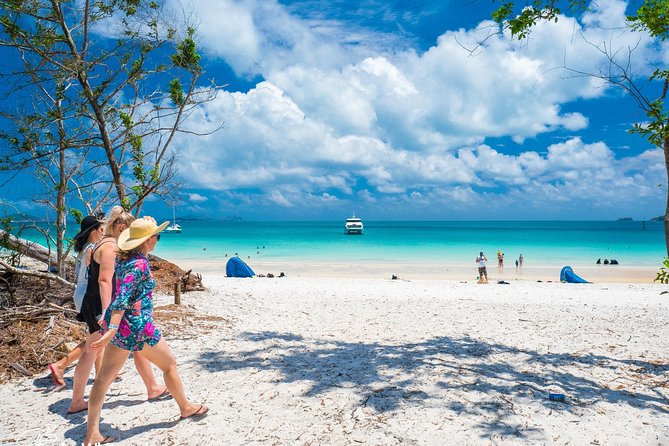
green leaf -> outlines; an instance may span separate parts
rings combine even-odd
[[[181,84],[179,80],[175,78],[169,84],[170,97],[174,103],[180,106],[184,105],[185,101],[185,97],[183,89]]]
[[[80,210],[73,208],[71,210],[70,208],[70,213],[77,223],[77,224],[81,224],[81,222],[83,219],[83,214]]]

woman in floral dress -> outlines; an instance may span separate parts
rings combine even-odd
[[[105,313],[101,331],[102,337],[90,346],[96,349],[105,348],[102,366],[97,376],[89,398],[87,431],[84,444],[109,443],[115,439],[102,436],[99,430],[100,415],[106,392],[131,352],[140,351],[144,357],[161,369],[168,389],[179,407],[181,419],[204,416],[209,409],[204,405],[191,403],[186,397],[176,366],[176,360],[168,346],[153,322],[153,312],[152,291],[155,287],[155,281],[151,275],[149,262],[147,258],[148,253],[154,250],[160,238],[160,233],[170,222],[157,226],[155,220],[146,217],[132,222],[128,228],[122,232],[118,240],[119,253],[116,269],[116,295]]]

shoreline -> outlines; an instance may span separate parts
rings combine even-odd
[[[312,278],[332,278],[389,279],[394,275],[401,279],[410,280],[433,280],[476,281],[478,273],[476,265],[466,266],[442,263],[412,263],[394,262],[382,263],[360,262],[356,263],[332,262],[310,262],[270,261],[242,258],[257,275],[271,273],[278,276],[282,271],[286,276]],[[660,267],[648,267],[613,265],[595,265],[587,266],[571,265],[576,274],[593,283],[652,283]],[[498,281],[559,282],[559,275],[562,267],[550,265],[534,265],[516,269],[515,266],[506,266],[500,269],[496,265],[487,267],[489,282]],[[168,260],[187,270],[191,269],[195,272],[204,275],[225,275],[227,259],[206,261],[174,258]]]

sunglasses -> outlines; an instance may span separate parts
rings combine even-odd
[[[160,234],[156,234],[152,237],[155,237],[157,241],[160,241],[161,236]]]

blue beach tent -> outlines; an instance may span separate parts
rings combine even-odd
[[[570,266],[566,266],[561,269],[560,275],[560,281],[568,283],[590,283],[573,272],[572,268]]]
[[[228,261],[226,265],[226,273],[227,277],[253,277],[255,274],[251,268],[242,260],[238,257],[231,257]]]

